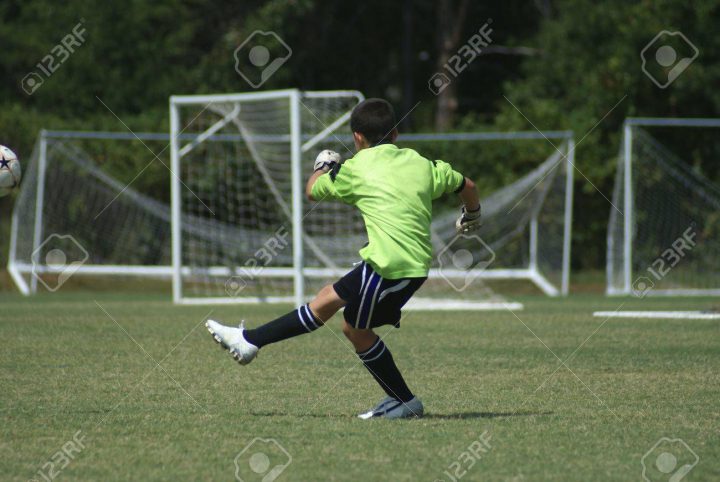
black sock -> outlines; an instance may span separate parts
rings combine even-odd
[[[309,304],[307,304],[255,329],[248,329],[244,331],[244,336],[247,341],[260,348],[268,344],[277,342],[306,333],[311,332],[319,328],[322,324],[309,308]]]
[[[381,386],[388,396],[398,399],[402,402],[409,402],[414,396],[408,387],[394,361],[389,349],[385,345],[379,337],[371,348],[364,352],[358,354],[364,365]]]

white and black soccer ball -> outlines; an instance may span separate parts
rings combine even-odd
[[[21,170],[20,163],[16,155],[12,150],[5,146],[0,145],[0,197],[6,196],[12,192],[19,184],[21,179]]]

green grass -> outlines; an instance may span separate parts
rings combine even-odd
[[[209,313],[228,322],[246,318],[253,325],[284,312],[286,307],[175,307],[163,297],[73,293],[27,299],[0,293],[0,411],[1,415],[0,478],[8,480],[44,479],[36,473],[80,429],[86,446],[59,474],[64,480],[234,480],[234,457],[256,437],[276,439],[293,458],[279,480],[451,480],[442,472],[460,458],[465,467],[471,462],[461,454],[487,430],[491,447],[461,480],[641,480],[641,458],[661,437],[682,438],[701,459],[684,481],[719,480],[720,321],[604,320],[592,317],[592,310],[614,310],[625,300],[624,309],[717,309],[716,299],[621,300],[581,294],[562,301],[525,296],[525,311],[484,313],[408,313],[401,329],[382,331],[409,383],[425,403],[427,415],[423,420],[364,422],[354,417],[383,396],[342,338],[337,317],[325,330],[265,348],[253,364],[241,368],[213,343],[201,323]]]

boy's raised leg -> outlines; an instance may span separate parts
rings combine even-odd
[[[319,291],[315,298],[309,303],[255,329],[249,329],[244,332],[245,339],[259,348],[269,344],[277,342],[313,331],[323,325],[325,321],[332,317],[345,303],[335,292],[332,285],[327,285]]]
[[[322,289],[312,301],[274,320],[254,329],[245,329],[243,325],[238,328],[225,326],[213,320],[208,320],[205,325],[215,340],[228,350],[235,360],[242,364],[250,363],[256,356],[259,349],[266,345],[311,332],[323,325],[325,321],[334,315],[345,303],[335,292],[332,286],[328,285]]]

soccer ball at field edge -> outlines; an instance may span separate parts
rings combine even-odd
[[[13,189],[19,185],[21,178],[21,170],[20,163],[16,155],[12,150],[5,146],[0,145],[0,198],[11,193]]]

